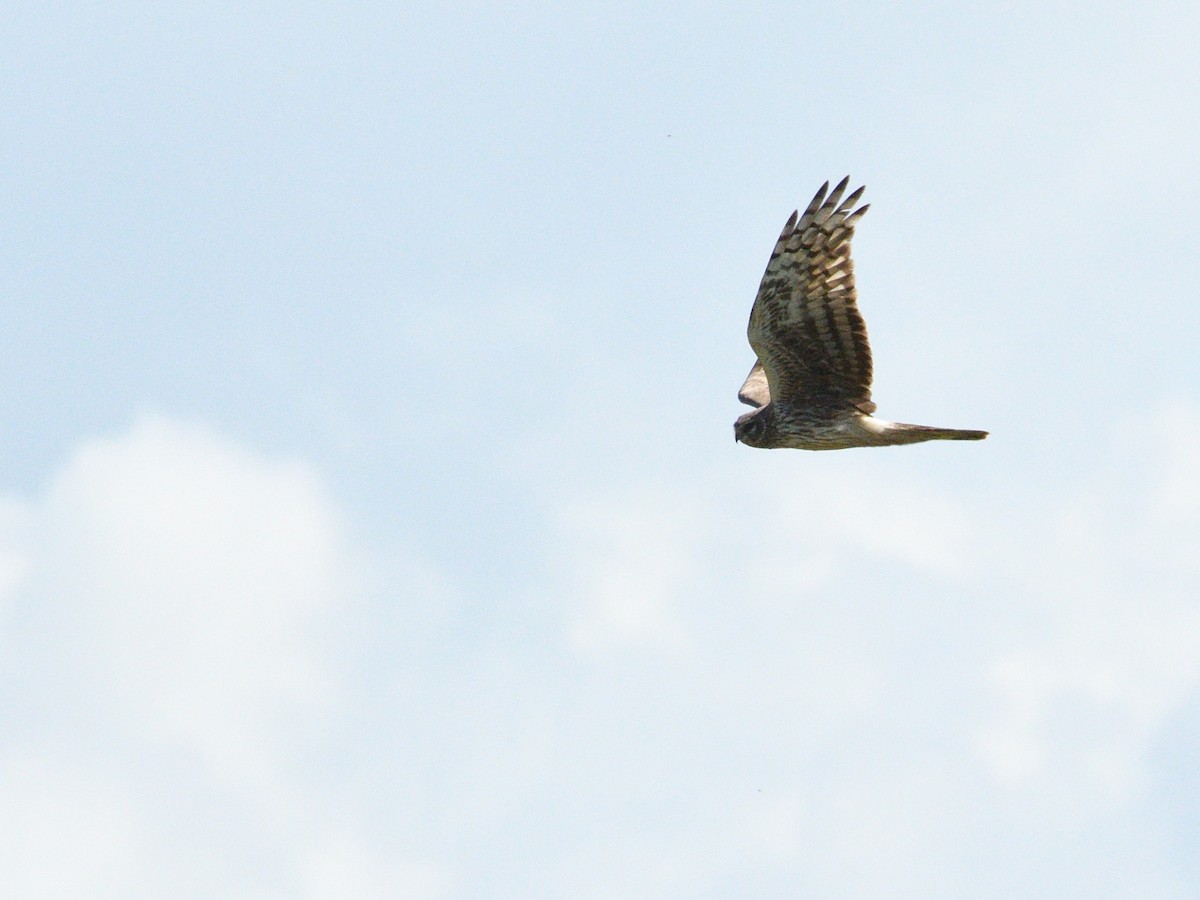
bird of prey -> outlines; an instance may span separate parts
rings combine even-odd
[[[864,321],[858,310],[850,247],[855,227],[870,206],[854,208],[865,190],[862,186],[843,199],[848,176],[830,192],[826,181],[801,216],[793,211],[776,243],[751,310],[747,339],[758,357],[737,397],[756,409],[736,419],[734,439],[753,447],[822,450],[915,443],[932,440],[979,440],[988,436],[986,431],[952,429],[891,422],[872,416],[877,406],[871,401],[872,361]]]

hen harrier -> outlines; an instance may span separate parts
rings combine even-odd
[[[979,440],[988,436],[986,431],[950,429],[891,422],[873,417],[876,406],[871,400],[872,362],[864,321],[857,308],[850,245],[854,229],[869,205],[851,211],[864,192],[863,186],[842,200],[849,179],[845,178],[827,195],[828,181],[822,186],[801,217],[793,211],[774,248],[751,311],[747,337],[757,359],[737,397],[757,409],[736,419],[735,439],[753,447],[825,450],[913,443],[934,440]]]

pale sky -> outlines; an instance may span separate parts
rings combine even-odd
[[[106,4],[11,5],[0,17],[0,289],[2,297],[0,516],[0,888],[17,898],[721,900],[725,898],[1193,898],[1200,895],[1200,223],[1199,7],[1192,3],[801,4]],[[875,398],[885,418],[992,431],[989,440],[817,454],[735,446],[736,391],[752,360],[744,324],[779,227],[824,182],[849,173],[872,205],[854,240],[860,300],[875,350]]]

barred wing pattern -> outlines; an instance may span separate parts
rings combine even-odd
[[[764,371],[769,394],[754,384],[757,376],[753,368],[738,398],[755,407],[772,400],[807,406],[853,408],[869,414],[876,408],[870,399],[872,364],[865,324],[857,306],[850,247],[853,230],[870,205],[852,209],[863,193],[862,186],[842,200],[849,179],[845,178],[829,194],[827,181],[800,217],[794,211],[782,231],[770,259],[751,312],[747,337]]]

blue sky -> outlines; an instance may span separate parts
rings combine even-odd
[[[1196,8],[1183,4],[631,4],[255,5],[13,5],[0,16],[0,157],[2,314],[0,489],[0,871],[19,896],[255,898],[1195,897],[1200,891],[1200,777],[1200,412],[1197,115]],[[849,173],[873,205],[854,242],[860,298],[873,341],[881,416],[992,431],[989,441],[825,454],[753,451],[730,440],[736,390],[752,359],[743,332],[756,285],[781,224],[822,182]]]

